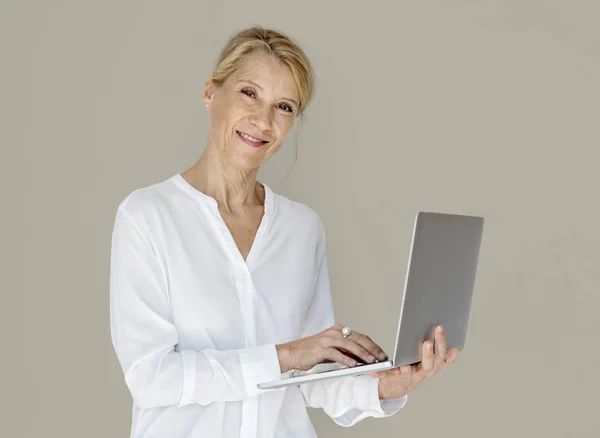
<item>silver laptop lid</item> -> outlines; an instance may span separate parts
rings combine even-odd
[[[416,217],[402,304],[394,357],[394,366],[417,363],[421,361],[422,342],[427,339],[433,340],[433,328],[440,323],[445,327],[448,348],[455,346],[463,350],[465,346],[468,323],[481,243],[484,221],[483,217],[424,212],[420,212]]]

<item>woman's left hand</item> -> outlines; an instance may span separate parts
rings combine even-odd
[[[422,361],[415,365],[406,365],[386,371],[377,372],[368,374],[370,377],[379,377],[379,398],[384,399],[399,398],[407,394],[413,390],[423,381],[433,376],[441,369],[453,364],[457,357],[460,351],[455,347],[447,349],[446,344],[445,334],[442,326],[437,326],[435,332],[434,343],[426,340],[423,344]]]

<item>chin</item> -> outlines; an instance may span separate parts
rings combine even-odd
[[[235,148],[230,155],[231,159],[230,161],[232,165],[241,170],[249,170],[257,168],[270,158],[272,145],[266,145],[261,148],[253,148],[241,143],[240,145]]]
[[[230,165],[235,168],[242,171],[247,170],[247,171],[252,170],[260,166],[263,162],[263,154],[258,155],[256,154],[250,154],[237,152],[232,155],[229,161]]]

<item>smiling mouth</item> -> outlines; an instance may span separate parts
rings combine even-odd
[[[245,133],[240,131],[236,131],[239,136],[244,140],[249,143],[255,146],[260,146],[266,143],[268,143],[268,141],[253,137]]]

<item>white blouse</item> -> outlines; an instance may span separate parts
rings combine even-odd
[[[333,325],[334,319],[327,265],[324,228],[317,214],[307,206],[275,193],[265,184],[265,212],[248,258],[244,260],[219,212],[216,200],[195,189],[178,173],[166,180],[132,191],[117,208],[112,238],[110,274],[110,319],[113,344],[133,400],[131,438],[237,437],[248,438],[287,437],[317,437],[305,407],[322,408],[337,424],[348,427],[367,417],[382,417],[394,414],[405,405],[407,398],[380,401],[378,397],[378,379],[365,376],[340,378],[272,390],[259,390],[256,383],[278,379],[281,373],[275,345],[315,334]]]

